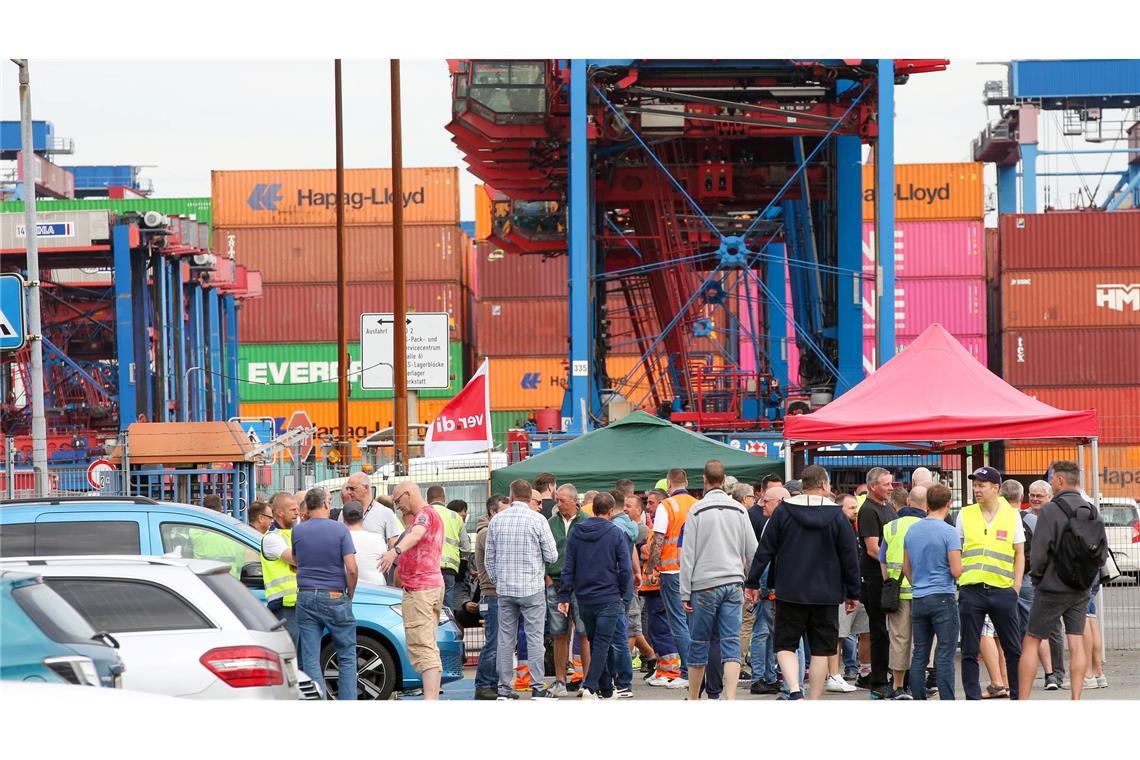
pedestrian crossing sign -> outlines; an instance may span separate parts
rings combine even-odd
[[[25,281],[19,274],[0,274],[0,350],[6,351],[21,349],[26,341],[26,328]]]

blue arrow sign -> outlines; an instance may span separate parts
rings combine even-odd
[[[534,372],[526,372],[523,376],[520,382],[520,387],[525,390],[535,390],[538,388],[540,380],[540,373]]]
[[[0,350],[15,350],[23,347],[26,341],[26,327],[25,282],[21,276],[14,274],[1,274],[0,279]]]

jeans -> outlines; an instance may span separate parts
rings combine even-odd
[[[496,688],[498,679],[496,665],[497,661],[498,623],[498,599],[494,596],[482,596],[482,602],[486,604],[486,609],[483,613],[485,628],[485,642],[480,652],[475,677],[475,688]]]
[[[293,641],[297,656],[297,663],[303,663],[301,649],[299,631],[296,616],[296,606],[285,607],[280,600],[275,600],[267,604],[269,611],[276,617],[285,623],[285,630]]]
[[[443,605],[449,609],[453,607],[456,584],[456,574],[448,571],[443,571],[442,574],[444,582],[444,600]]]
[[[721,662],[741,662],[740,631],[743,601],[743,584],[733,583],[692,592],[690,602],[693,609],[690,619],[690,665],[704,666],[709,663],[709,642],[715,629],[720,641]]]
[[[1022,641],[1018,617],[1018,597],[1012,588],[995,588],[974,584],[959,587],[959,611],[961,623],[962,681],[967,701],[981,699],[978,661],[981,631],[986,614],[990,616],[1006,659],[1008,686],[1011,700],[1017,699],[1019,694],[1018,663],[1020,659]]]
[[[718,632],[714,629],[709,642],[708,659],[700,692],[707,694],[709,700],[717,700],[723,692],[724,688],[720,641]]]
[[[664,573],[660,575],[661,595],[664,602],[670,629],[677,647],[681,660],[681,677],[686,679],[688,674],[687,665],[690,654],[690,638],[687,617],[681,604],[680,593],[679,573]]]
[[[763,599],[757,603],[755,610],[755,621],[753,627],[750,648],[750,664],[752,675],[751,684],[764,683],[774,683],[777,679],[775,653],[772,643],[771,634],[773,619],[773,608],[771,600]]]
[[[321,642],[324,631],[328,630],[335,648],[338,667],[338,700],[357,700],[357,688],[356,620],[353,613],[351,600],[345,593],[322,590],[300,590],[298,596],[296,615],[303,655],[303,671],[320,686],[323,695],[328,698],[327,689],[320,660]],[[332,598],[333,593],[339,593],[338,597]]]
[[[855,671],[859,671],[858,654],[858,635],[850,635],[845,637],[841,640],[842,650],[842,660],[845,669],[850,669]]]
[[[647,618],[647,624],[645,628],[650,643],[658,657],[677,653],[677,648],[668,619],[664,601],[659,593],[648,593],[643,596],[644,608]]]
[[[498,622],[499,626],[497,654],[498,686],[500,693],[512,693],[514,675],[513,652],[516,642],[520,617],[525,622],[527,659],[532,685],[541,687],[544,679],[544,658],[545,652],[543,636],[546,613],[545,591],[541,591],[526,597],[514,597],[499,595],[498,600]]]
[[[1065,672],[1064,657],[1064,633],[1060,619],[1051,631],[1048,641],[1051,655],[1052,673],[1063,681]],[[1023,639],[1027,629],[1030,611],[1035,595],[1035,588],[1030,577],[1027,573],[1023,578],[1022,590],[1018,598],[1018,607],[1020,630]]]
[[[886,616],[881,607],[881,598],[883,579],[877,575],[863,579],[861,600],[867,612],[869,624],[871,659],[870,685],[874,688],[884,686],[888,683],[890,638],[886,623]]]
[[[579,608],[590,644],[591,652],[598,655],[591,657],[589,669],[584,680],[583,687],[594,693],[598,693],[602,684],[610,679],[606,674],[611,658],[602,653],[608,653],[616,635],[624,630],[622,623],[628,614],[625,603],[621,601],[592,604],[579,600]]]
[[[608,695],[615,689],[631,689],[633,680],[632,659],[628,643],[628,613],[629,606],[623,602],[627,615],[618,621],[609,649],[607,667],[599,686],[601,694]]]
[[[954,700],[954,684],[955,652],[960,626],[958,605],[954,594],[941,593],[912,599],[911,610],[911,622],[913,634],[913,652],[910,670],[911,694],[915,700],[926,700],[925,673],[933,643],[936,637],[935,663],[940,701]],[[1009,667],[1016,667],[1015,663],[1010,662]]]

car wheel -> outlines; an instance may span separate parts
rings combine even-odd
[[[386,646],[368,634],[358,633],[356,645],[357,669],[357,700],[388,700],[396,687],[397,668],[391,654]],[[339,672],[335,648],[330,640],[322,648],[320,657],[329,699],[335,699],[338,692]]]

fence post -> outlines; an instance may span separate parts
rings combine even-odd
[[[129,451],[129,433],[125,430],[120,432],[122,456],[122,495],[127,496],[132,495],[131,490],[130,464]]]
[[[7,435],[5,445],[6,490],[6,499],[15,499],[15,438]]]

